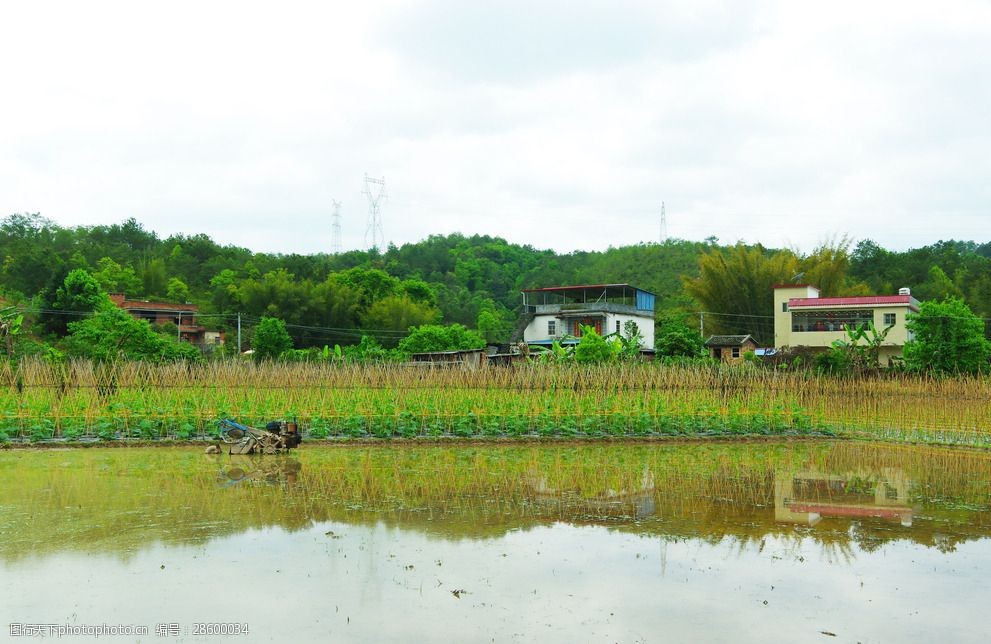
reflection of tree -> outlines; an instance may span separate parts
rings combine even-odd
[[[824,540],[820,539],[819,542],[823,558],[830,563],[834,564],[841,561],[846,564],[851,564],[855,558],[855,556],[849,542],[841,539],[831,540]]]
[[[950,553],[956,551],[956,546],[961,540],[957,538],[949,535],[939,534],[938,535],[934,535],[933,546],[942,553]]]
[[[871,531],[869,527],[859,522],[854,522],[850,527],[850,537],[858,546],[862,550],[869,553],[876,551],[887,541],[876,533]]]

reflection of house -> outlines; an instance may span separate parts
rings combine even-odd
[[[919,302],[911,296],[909,289],[899,289],[899,295],[855,297],[820,298],[818,288],[807,285],[779,285],[774,287],[775,347],[830,347],[835,340],[847,339],[846,329],[871,323],[879,332],[890,327],[880,352],[880,359],[883,365],[892,357],[901,355],[904,344],[911,339],[906,326],[906,315],[919,312]]]
[[[523,341],[532,345],[551,345],[555,340],[565,343],[577,343],[582,333],[582,326],[593,328],[601,335],[622,334],[626,323],[631,321],[636,324],[642,337],[642,347],[651,351],[654,347],[654,316],[655,294],[626,284],[608,284],[604,285],[569,286],[527,289],[522,292],[524,315],[521,325],[525,324],[522,336]]]
[[[757,344],[751,335],[714,335],[705,341],[705,345],[709,350],[712,357],[723,362],[732,363],[742,362],[747,352],[756,352]]]
[[[844,475],[826,474],[814,471],[775,473],[775,520],[780,522],[814,524],[824,517],[835,518],[873,517],[898,521],[904,526],[911,526],[913,517],[913,509],[909,503],[910,480],[898,469],[886,469],[879,475],[871,473],[851,473]]]
[[[583,491],[559,489],[549,485],[547,475],[532,470],[524,480],[534,496],[531,501],[534,505],[568,509],[578,512],[580,516],[631,518],[642,518],[653,515],[656,511],[654,495],[655,485],[653,473],[646,467],[642,471],[640,483],[629,489],[605,489],[593,494]]]
[[[172,324],[177,325],[180,339],[196,345],[223,344],[223,334],[219,331],[209,331],[197,323],[198,306],[193,304],[182,304],[142,300],[130,300],[122,293],[112,293],[109,298],[120,308],[124,310],[137,319],[145,320],[152,324]]]

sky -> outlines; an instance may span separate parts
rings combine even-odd
[[[368,248],[369,203],[363,192],[365,175],[386,180],[380,215],[385,241],[399,245],[442,233],[485,234],[564,252],[660,241],[662,202],[668,238],[755,243],[808,251],[818,244],[845,236],[899,250],[946,239],[991,240],[991,71],[991,2],[756,2],[392,0],[381,2],[141,2],[80,1],[0,3],[0,216],[35,211],[63,226],[113,224],[132,217],[160,235],[205,233],[220,243],[285,254],[332,251],[334,201],[339,202],[343,250]]]

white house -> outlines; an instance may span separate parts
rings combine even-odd
[[[635,322],[643,339],[642,349],[654,350],[654,324],[655,294],[627,284],[606,284],[601,285],[567,286],[528,289],[522,290],[525,328],[523,332],[523,341],[531,345],[549,345],[556,340],[564,344],[579,342],[582,326],[592,327],[601,335],[623,334],[625,324],[629,321]]]

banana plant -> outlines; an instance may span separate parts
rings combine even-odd
[[[846,354],[852,368],[858,371],[877,370],[880,360],[880,349],[890,331],[894,325],[890,325],[879,331],[872,322],[860,325],[850,325],[845,328],[846,338],[833,341],[832,347]]]
[[[0,310],[0,337],[4,338],[7,354],[9,356],[13,356],[13,339],[20,333],[23,322],[23,314],[19,314],[15,307],[9,307],[4,309]]]

